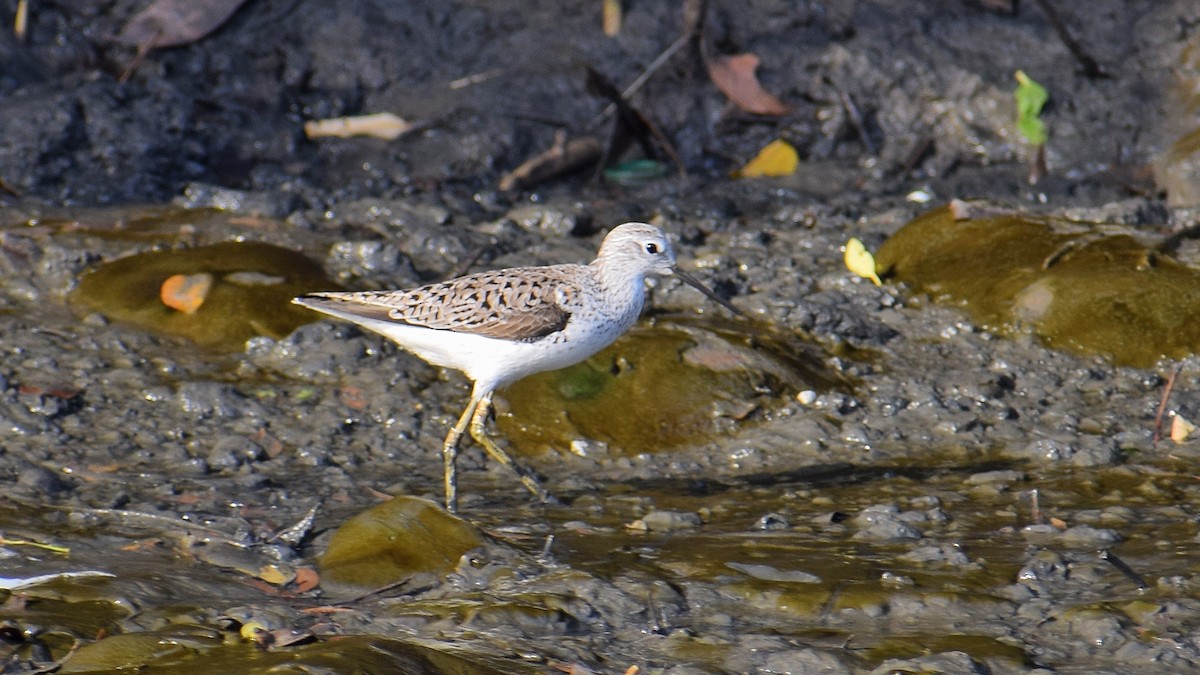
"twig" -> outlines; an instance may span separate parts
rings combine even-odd
[[[1048,174],[1048,170],[1045,158],[1045,144],[1038,144],[1035,156],[1030,160],[1029,172],[1027,178],[1029,185],[1035,185]]]
[[[69,650],[60,659],[28,672],[32,675],[38,675],[56,672],[80,649],[83,643],[77,638]]]
[[[1052,5],[1049,0],[1035,0],[1046,15],[1051,25],[1058,34],[1064,44],[1083,68],[1083,72],[1088,78],[1112,77],[1084,49],[1082,45],[1072,36],[1068,28]]]
[[[864,146],[868,155],[876,155],[876,150],[875,145],[868,135],[863,116],[858,108],[848,94],[835,86],[842,104],[847,113],[851,124]]]
[[[1136,584],[1139,589],[1145,589],[1149,587],[1146,581],[1138,574],[1125,562],[1107,549],[1104,549],[1099,552],[1100,559],[1109,563],[1125,576]]]
[[[921,137],[907,156],[904,163],[901,168],[900,175],[907,175],[914,170],[917,166],[925,157],[929,155],[934,148],[934,139],[929,134]]]
[[[1163,423],[1170,395],[1173,389],[1178,376],[1183,368],[1181,363],[1167,380],[1156,414],[1152,438],[1152,444],[1157,445],[1161,437]]]

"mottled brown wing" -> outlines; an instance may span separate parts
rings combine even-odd
[[[476,334],[500,339],[530,341],[552,334],[563,329],[571,317],[571,307],[578,296],[578,288],[564,279],[560,266],[544,268],[524,268],[480,273],[406,291],[319,294],[325,304],[334,299],[341,300],[338,309],[364,317],[436,329]]]

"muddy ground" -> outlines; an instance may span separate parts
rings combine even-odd
[[[499,191],[500,176],[551,145],[557,130],[606,137],[605,103],[585,91],[584,63],[624,88],[681,34],[679,3],[628,3],[616,37],[601,32],[601,3],[248,1],[216,33],[188,45],[151,51],[122,83],[136,50],[110,41],[145,2],[31,3],[27,39],[0,32],[0,478],[2,577],[88,572],[5,590],[0,638],[8,672],[30,672],[65,659],[61,672],[179,672],[201,665],[227,672],[626,672],[718,672],[1173,673],[1200,669],[1200,489],[1195,480],[1196,442],[1153,442],[1154,421],[1166,378],[1182,366],[1169,409],[1196,416],[1193,360],[1140,369],[1047,349],[1031,336],[1006,336],[892,282],[878,288],[844,270],[840,246],[853,235],[873,249],[914,216],[956,197],[1163,233],[1190,220],[1187,166],[1154,179],[1145,169],[1195,124],[1188,101],[1200,8],[1188,0],[1058,3],[1063,24],[1102,73],[1072,54],[1037,1],[1005,13],[975,2],[709,2],[702,36],[661,67],[631,99],[670,139],[684,170],[638,184],[598,181],[587,171],[519,191]],[[182,328],[123,320],[119,307],[138,287],[87,304],[78,294],[91,269],[125,256],[233,241],[265,242],[309,255],[330,277],[302,283],[357,288],[408,287],[468,270],[591,259],[605,228],[630,219],[655,221],[675,236],[683,264],[754,318],[742,322],[670,278],[656,282],[648,315],[629,340],[589,364],[583,383],[641,382],[595,402],[555,378],[515,387],[498,401],[498,434],[563,503],[536,505],[511,475],[470,445],[460,459],[463,522],[416,519],[435,533],[387,562],[455,540],[475,543],[373,595],[378,567],[344,573],[319,560],[340,527],[394,496],[441,498],[441,439],[465,402],[469,385],[347,325],[281,315],[282,302],[240,304],[226,311],[261,336],[202,346],[180,335],[224,320],[209,314]],[[708,81],[700,54],[757,53],[761,83],[791,108],[779,117],[741,112]],[[1028,184],[1030,150],[1014,129],[1014,70],[1024,69],[1049,89],[1047,176]],[[306,139],[304,121],[387,110],[421,125],[401,139]],[[793,176],[733,180],[730,173],[776,137],[793,143],[803,160]]]

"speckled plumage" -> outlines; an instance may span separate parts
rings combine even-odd
[[[517,471],[526,487],[544,501],[550,497],[535,479],[519,467],[485,435],[483,426],[495,390],[530,374],[564,367],[584,360],[605,347],[631,327],[641,313],[645,294],[644,280],[647,275],[676,273],[674,251],[660,229],[644,223],[627,223],[614,228],[605,238],[596,259],[587,265],[570,264],[513,268],[474,274],[410,290],[312,293],[293,300],[300,305],[355,323],[385,336],[432,364],[460,370],[474,382],[471,400],[443,444],[446,479],[446,506],[453,512],[456,504],[455,456],[458,442],[466,427],[491,456]],[[688,283],[699,283],[679,273]]]

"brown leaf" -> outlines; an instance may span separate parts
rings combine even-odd
[[[783,115],[790,112],[790,108],[772,94],[763,89],[757,79],[755,72],[760,62],[759,58],[751,53],[735,55],[719,56],[710,61],[708,65],[711,80],[733,103],[746,112],[762,115]]]
[[[117,43],[136,46],[143,50],[189,44],[206,36],[224,24],[246,0],[157,0],[131,18],[113,39]]]
[[[339,401],[344,405],[355,410],[364,410],[368,407],[369,402],[365,392],[362,388],[354,386],[347,386],[339,389],[338,394]]]

